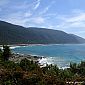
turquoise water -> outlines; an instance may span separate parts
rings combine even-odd
[[[60,67],[69,67],[70,62],[74,62],[78,63],[85,60],[85,44],[60,44],[56,45],[41,45],[31,46],[27,46],[19,47],[12,49],[14,53],[15,52],[25,54],[30,54],[44,56],[47,58],[43,58],[41,61],[40,59],[40,63],[44,64],[48,63],[49,64],[56,64]]]

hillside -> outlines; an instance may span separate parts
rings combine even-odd
[[[69,34],[66,33],[62,31],[49,29],[41,28],[32,27],[26,28],[21,26],[15,25],[2,21],[0,21],[0,44],[25,44],[29,43],[34,44],[64,44],[69,43],[67,44],[74,43],[84,43],[85,41],[85,39],[82,38],[75,35]]]

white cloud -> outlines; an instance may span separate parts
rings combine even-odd
[[[27,28],[30,24],[35,25],[40,25],[44,23],[46,19],[45,17],[37,16],[31,16],[33,15],[29,12],[24,13],[22,12],[15,12],[17,13],[13,13],[7,16],[2,20],[7,21],[13,24],[24,26],[27,26]]]
[[[35,5],[34,10],[35,10],[39,7],[41,0],[37,0],[37,4]]]
[[[38,14],[41,15],[45,14],[54,3],[56,1],[52,1],[51,4],[50,3],[47,7],[43,8],[45,9]]]
[[[45,22],[45,19],[42,17],[35,17],[30,19],[31,21],[32,22],[36,24],[41,24]]]
[[[83,14],[79,14],[78,16],[72,17],[67,20],[67,22],[78,22],[85,21],[85,13],[81,13]]]
[[[76,15],[74,13],[74,16],[65,17],[67,16],[63,17],[65,16],[62,17],[61,15],[61,19],[60,17],[61,20],[61,23],[56,27],[61,28],[69,28],[67,29],[72,28],[81,28],[79,29],[84,28],[85,28],[85,23],[84,25],[85,21],[85,13],[81,13]]]
[[[26,11],[32,11],[33,13],[36,2],[29,2],[29,0],[25,0],[22,2],[23,1],[16,3],[15,2],[12,6],[11,8],[10,6],[11,10],[18,10],[23,12]]]
[[[25,13],[24,14],[25,17],[29,17],[32,16],[32,13],[29,11]]]
[[[7,21],[13,24],[24,26],[25,26],[25,15],[21,12],[15,12],[17,13],[12,13],[7,16],[2,20]]]
[[[38,14],[43,15],[44,14],[49,10],[50,6],[47,7],[41,12]]]

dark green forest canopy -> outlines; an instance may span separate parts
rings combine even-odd
[[[72,43],[70,44],[75,43],[85,43],[85,39],[82,38],[78,36],[72,34],[68,34],[62,31],[49,29],[43,28],[32,27],[26,28],[21,26],[15,25],[2,21],[0,21],[0,44],[58,44],[56,43],[61,44]]]

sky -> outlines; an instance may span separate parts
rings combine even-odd
[[[85,38],[85,0],[0,0],[0,20],[12,23],[13,24],[20,25],[26,27],[40,27],[52,29],[65,31],[65,32],[78,35],[84,38]]]

